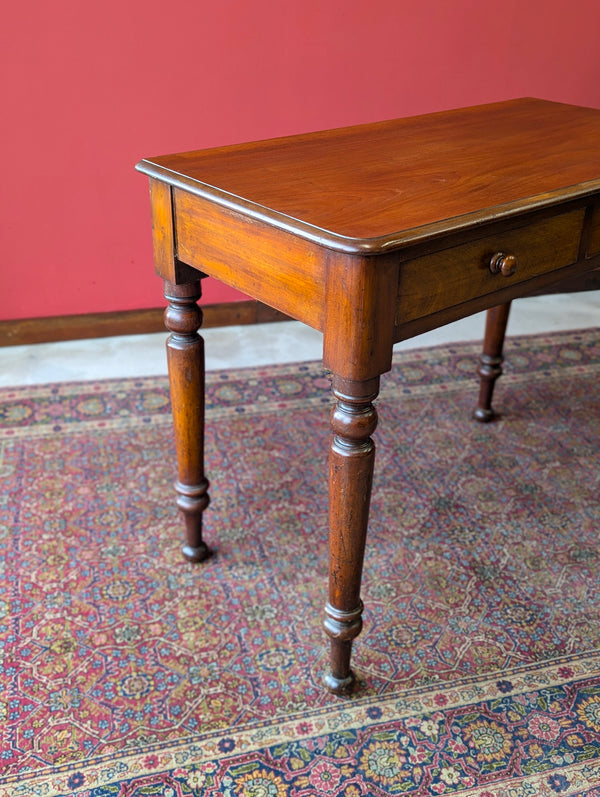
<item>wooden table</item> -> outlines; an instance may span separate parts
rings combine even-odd
[[[203,343],[197,332],[203,318],[197,305],[202,277],[210,275],[323,332],[323,362],[333,375],[332,435],[329,476],[329,597],[325,611],[325,629],[331,640],[331,669],[325,678],[328,689],[339,694],[351,690],[354,679],[350,666],[352,640],[360,633],[362,608],[360,592],[375,450],[371,437],[377,425],[376,400],[381,375],[391,368],[392,344],[481,310],[507,304],[514,298],[600,265],[600,111],[529,98],[465,109],[215,149],[144,159],[136,168],[150,177],[155,267],[165,282],[166,324],[171,333],[167,347],[178,463],[177,502],[187,525],[186,558],[199,562],[210,553],[202,538],[202,514],[209,501],[203,461],[204,371]]]

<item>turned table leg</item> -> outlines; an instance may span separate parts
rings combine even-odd
[[[171,333],[167,342],[167,355],[178,470],[178,477],[175,488],[178,495],[177,504],[185,519],[186,533],[186,543],[182,550],[186,559],[196,562],[204,560],[211,554],[202,537],[202,513],[209,503],[208,489],[209,483],[204,474],[204,392],[205,384],[204,341],[196,332],[202,323],[202,313],[196,302],[201,297],[201,285],[199,281],[178,285],[165,281],[165,297],[169,304],[165,312],[165,325]]]
[[[336,403],[332,413],[332,440],[330,452],[329,491],[329,599],[326,606],[324,627],[331,640],[331,668],[325,679],[327,688],[338,695],[351,691],[355,678],[350,666],[352,640],[361,632],[363,604],[359,596],[368,520],[375,451],[375,446],[371,438],[377,424],[377,414],[372,402],[378,394],[379,378],[363,382],[353,382],[334,377],[333,387]]]
[[[491,308],[487,312],[483,350],[478,371],[480,378],[480,384],[478,402],[477,406],[473,413],[476,420],[483,422],[489,422],[496,416],[491,405],[495,382],[502,372],[503,352],[503,346],[511,303],[510,302]]]

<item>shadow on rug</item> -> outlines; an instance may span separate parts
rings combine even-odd
[[[599,565],[600,333],[592,331],[508,340],[505,373],[496,390],[500,420],[486,427],[471,421],[478,345],[464,344],[400,354],[380,393],[375,487],[364,577],[365,626],[353,653],[360,684],[352,699],[333,698],[320,686],[328,655],[321,624],[326,588],[326,476],[329,424],[329,380],[317,363],[216,373],[209,375],[207,463],[212,489],[206,536],[217,555],[202,565],[191,566],[179,555],[182,533],[171,490],[174,471],[167,384],[162,378],[56,385],[0,391],[1,572],[0,577],[0,794],[15,797],[66,795],[126,797],[360,795],[600,795],[600,600]]]

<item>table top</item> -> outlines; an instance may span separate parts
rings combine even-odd
[[[145,159],[137,167],[139,171],[211,201],[335,249],[378,253],[435,234],[437,228],[457,230],[599,191],[600,187],[600,110],[528,98],[475,107],[218,148]]]

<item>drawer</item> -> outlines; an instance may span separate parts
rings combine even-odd
[[[585,210],[581,208],[555,216],[535,221],[523,227],[501,231],[463,244],[409,260],[400,265],[399,290],[396,318],[400,324],[438,312],[545,273],[551,272],[577,262]],[[516,270],[512,275],[504,276],[501,272],[493,274],[490,269],[490,262],[497,253],[513,256],[516,260]]]
[[[600,204],[596,204],[593,212],[590,238],[586,254],[589,257],[600,254]]]

